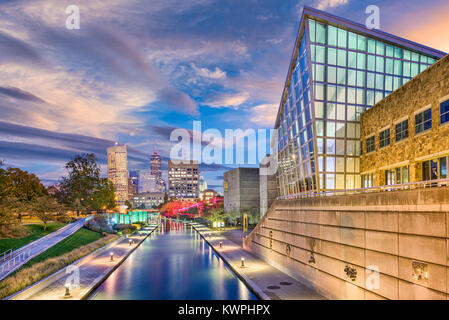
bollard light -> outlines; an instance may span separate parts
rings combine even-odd
[[[65,293],[64,297],[68,297],[72,296],[70,294],[70,285],[71,284],[67,283],[65,285]]]
[[[114,261],[113,258],[114,255],[113,252],[110,252],[110,261]]]
[[[245,264],[245,260],[243,256],[241,259],[241,266],[242,268],[245,266],[244,262]]]
[[[222,248],[222,241],[219,242],[219,247]]]
[[[132,244],[132,240],[130,238],[129,242],[129,246],[133,245]]]

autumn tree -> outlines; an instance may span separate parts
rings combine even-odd
[[[33,215],[40,219],[44,224],[44,231],[46,231],[47,223],[54,220],[64,209],[62,205],[58,203],[56,199],[48,196],[44,196],[46,197],[41,197],[34,200],[30,209]]]

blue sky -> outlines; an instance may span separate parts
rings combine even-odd
[[[156,144],[165,160],[172,145],[168,138],[174,128],[192,129],[192,121],[201,119],[203,128],[232,129],[273,128],[303,5],[308,5],[362,23],[366,20],[365,7],[372,4],[378,5],[381,11],[381,30],[448,52],[449,40],[444,33],[449,27],[449,3],[444,0],[427,1],[293,0],[221,0],[174,0],[82,1],[44,0],[22,1],[9,0],[0,2],[0,157],[9,166],[16,166],[35,173],[46,183],[54,183],[64,173],[63,164],[77,153],[95,152],[105,170],[106,148],[117,141],[128,145],[130,150],[129,169],[146,169],[149,165],[149,156]],[[229,165],[203,165],[201,169],[209,185],[217,188],[222,185],[221,176]],[[74,4],[80,8],[80,30],[65,29],[66,7]]]

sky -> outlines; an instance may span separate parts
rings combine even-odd
[[[130,170],[149,169],[149,157],[156,146],[162,156],[164,169],[173,144],[168,137],[176,127],[193,131],[193,121],[201,121],[202,130],[214,128],[223,134],[225,129],[273,129],[303,6],[311,6],[363,24],[367,16],[364,11],[369,4],[380,7],[380,26],[382,30],[449,53],[449,38],[446,33],[449,28],[449,0],[424,1],[326,0],[132,0],[121,1],[71,0],[0,0],[0,157],[7,165],[36,173],[45,184],[56,183],[65,173],[64,164],[79,153],[92,152],[97,155],[104,176],[106,172],[106,148],[117,142],[128,145]],[[199,169],[210,187],[221,191],[223,172],[237,165],[233,164],[202,164]],[[80,11],[80,30],[66,29],[66,7],[76,4]]]

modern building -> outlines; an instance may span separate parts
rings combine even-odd
[[[133,207],[139,209],[151,209],[160,205],[165,202],[164,201],[165,193],[161,192],[149,192],[145,193],[141,193],[135,194],[133,198],[132,199]]]
[[[202,201],[207,203],[209,204],[213,203],[213,199],[216,197],[216,193],[215,190],[209,189],[207,189],[202,192],[202,198],[201,196]]]
[[[240,212],[243,210],[259,210],[260,202],[259,179],[259,168],[237,168],[224,173],[224,183],[223,187],[224,195],[224,208],[225,212],[234,211],[234,210]]]
[[[127,155],[127,149],[126,145],[121,146],[117,145],[107,148],[108,178],[113,184],[116,190],[116,199],[119,204],[121,204],[128,200],[128,178]]]
[[[207,191],[208,186],[206,181],[203,176],[200,176],[199,179],[199,189],[200,199],[203,199],[203,193],[206,189]]]
[[[180,199],[199,199],[199,167],[197,161],[177,161],[176,163],[170,160],[168,162],[168,178],[169,186],[168,193],[169,197],[174,197]]]
[[[270,165],[269,156],[268,154],[267,157],[261,161],[259,170],[260,200],[260,217],[263,217],[277,196],[276,175],[271,173],[268,169]]]
[[[136,189],[136,193],[139,192],[139,170],[131,170],[133,171],[129,171],[129,179],[130,177],[133,184],[134,184]],[[133,188],[134,190],[134,187]]]
[[[157,192],[157,177],[151,173],[151,170],[140,170],[139,173],[139,193]]]
[[[362,185],[366,187],[399,184],[447,178],[447,170],[449,150],[449,54],[368,110],[362,115],[362,147],[361,165]]]
[[[160,154],[157,151],[156,146],[152,155],[151,154],[150,163],[150,172],[156,179],[156,187],[155,191],[158,192],[165,192],[166,186],[165,187],[165,182],[162,177],[162,163]]]
[[[357,188],[361,186],[360,167],[361,143],[360,119],[363,112],[384,98],[444,56],[444,53],[375,29],[370,30],[363,25],[305,6],[302,16],[276,120],[275,127],[278,131],[278,159],[277,182],[279,195],[284,196],[293,194]]]
[[[132,177],[128,177],[128,200],[131,200],[134,196],[134,195],[138,193],[137,185],[135,184],[133,179]]]

